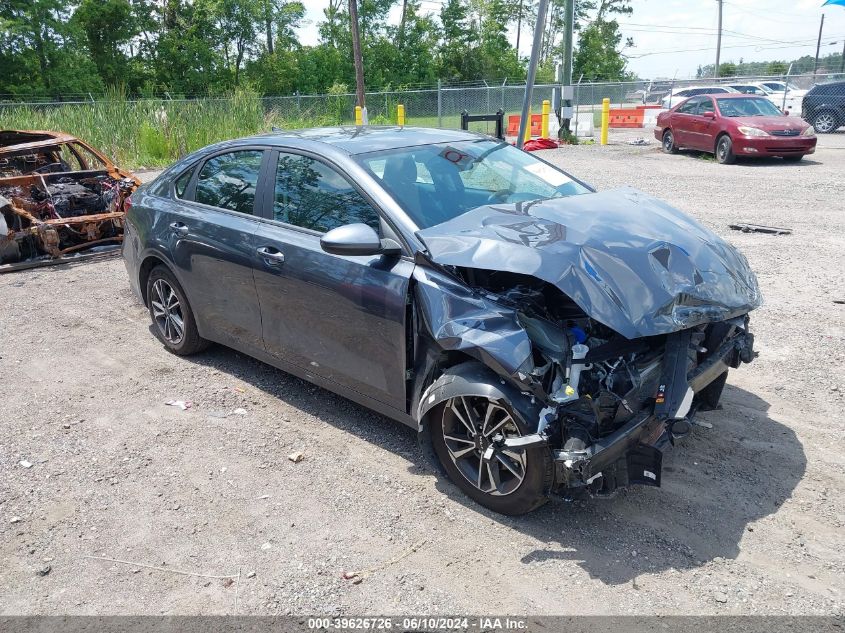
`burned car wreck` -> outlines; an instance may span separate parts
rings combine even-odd
[[[67,134],[37,131],[8,131],[0,131],[0,266],[13,267],[16,263],[39,259],[53,259],[98,245],[119,242],[122,237],[122,222],[125,200],[140,183],[134,176],[115,167],[108,159],[86,144]]]
[[[662,201],[628,187],[600,193],[543,160],[487,137],[459,131],[367,127],[309,130],[240,139],[199,150],[135,193],[127,217],[123,253],[132,288],[149,309],[155,335],[174,354],[189,355],[221,342],[416,428],[425,451],[468,496],[499,513],[520,514],[536,508],[555,492],[585,491],[604,495],[628,484],[660,485],[664,450],[688,432],[695,412],[717,407],[729,370],[755,358],[748,314],[762,303],[757,281],[744,256],[708,229]]]

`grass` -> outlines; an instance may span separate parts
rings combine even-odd
[[[166,166],[185,154],[215,142],[270,131],[274,126],[288,129],[339,124],[343,117],[328,97],[322,112],[305,112],[298,116],[285,115],[274,109],[266,110],[257,95],[239,92],[228,98],[181,101],[157,100],[129,101],[118,96],[93,103],[25,106],[8,105],[0,106],[0,129],[33,129],[65,131],[78,137],[104,152],[119,165],[131,169]]]
[[[117,92],[106,99],[90,103],[22,105],[0,104],[0,129],[36,129],[68,132],[84,140],[110,157],[119,165],[128,169],[164,167],[190,152],[215,142],[267,132],[273,128],[294,129],[354,123],[347,97],[328,95],[315,106],[294,112],[265,107],[265,102],[255,93],[239,91],[229,97],[192,100],[152,100],[130,101]],[[460,128],[460,115],[430,116],[414,116],[413,111],[407,111],[406,126]],[[395,124],[395,105],[390,103],[391,116],[377,115],[370,118],[372,124]],[[470,130],[494,135],[495,123],[470,123]]]

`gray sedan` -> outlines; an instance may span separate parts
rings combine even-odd
[[[599,193],[567,173],[502,141],[466,132],[428,129],[363,127],[318,129],[251,137],[210,146],[188,156],[133,194],[126,221],[123,253],[133,290],[149,308],[156,335],[173,354],[198,354],[212,342],[234,348],[409,425],[418,431],[423,450],[471,499],[498,512],[517,515],[538,507],[552,492],[579,488],[602,495],[628,484],[660,485],[662,451],[688,432],[695,411],[717,406],[729,369],[754,358],[748,313],[761,303],[756,278],[742,255],[700,224],[662,202],[631,188]]]

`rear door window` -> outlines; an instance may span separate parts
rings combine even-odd
[[[257,185],[264,151],[259,150],[245,150],[226,153],[208,159],[199,172],[196,186],[195,201],[207,205],[251,215],[254,213],[254,208]]]

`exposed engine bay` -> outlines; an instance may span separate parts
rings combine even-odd
[[[4,147],[0,147],[0,264],[10,267],[19,262],[41,259],[53,259],[97,245],[120,242],[122,238],[125,200],[139,184],[136,178],[117,169],[104,157],[72,137],[52,133],[0,132]]]
[[[748,330],[748,316],[744,315],[720,322],[704,323],[677,332],[627,339],[589,315],[555,286],[524,274],[457,267],[446,267],[491,306],[514,311],[516,326],[522,329],[530,342],[530,355],[510,376],[538,407],[536,434],[501,441],[502,450],[524,450],[537,446],[548,446],[555,455],[557,489],[587,488],[593,493],[608,494],[627,484],[660,485],[663,447],[688,433],[695,412],[717,407],[729,368],[753,360],[753,337]]]

